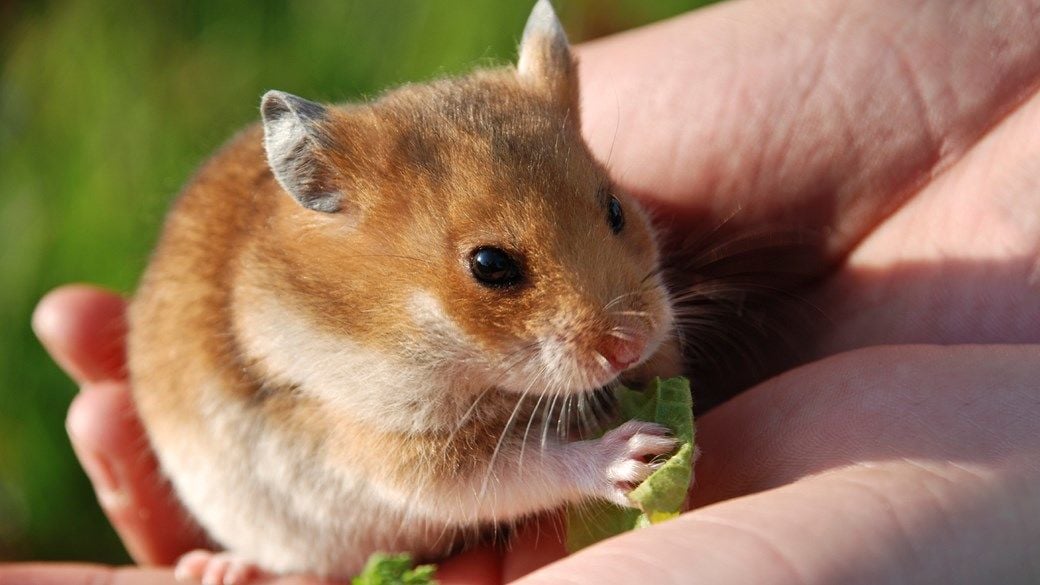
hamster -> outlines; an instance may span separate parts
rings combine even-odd
[[[177,199],[129,311],[128,359],[136,404],[162,468],[177,495],[226,554],[196,553],[182,559],[180,575],[234,583],[253,566],[272,573],[302,573],[335,578],[351,577],[374,551],[406,551],[426,560],[441,557],[482,531],[592,497],[630,506],[626,493],[653,471],[653,458],[671,452],[675,441],[658,425],[630,421],[596,439],[578,439],[556,431],[558,422],[624,373],[673,375],[679,362],[671,299],[661,276],[654,230],[637,203],[617,189],[580,138],[576,66],[564,32],[547,0],[538,1],[524,30],[516,66],[398,88],[369,104],[323,105],[275,90],[262,96],[260,124],[244,130],[203,166]]]

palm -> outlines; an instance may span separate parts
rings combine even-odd
[[[874,345],[913,343],[1040,343],[1040,99],[1027,93],[1040,77],[1040,45],[1035,34],[1037,4],[1030,23],[1014,6],[995,11],[978,3],[837,3],[800,14],[763,2],[725,5],[643,33],[646,52],[634,54],[621,38],[592,46],[584,53],[586,126],[595,148],[629,187],[672,213],[708,213],[748,224],[779,221],[811,229],[830,228],[811,299],[828,318],[827,332],[814,341],[816,357]],[[707,582],[799,582],[799,575],[829,575],[833,581],[950,578],[977,579],[993,566],[1027,568],[1027,559],[1014,545],[1036,538],[991,520],[995,514],[1023,512],[1007,492],[1036,474],[1038,400],[1030,391],[1030,377],[1040,373],[1037,346],[867,349],[801,368],[761,385],[706,416],[698,424],[704,454],[694,498],[700,509],[672,525],[614,541],[553,569],[585,572],[592,582],[679,582],[693,570]],[[935,524],[1003,537],[1004,551],[985,551]],[[687,69],[683,89],[665,87],[672,95],[656,100],[645,81],[672,79],[676,67]],[[643,76],[618,74],[619,62]],[[971,28],[985,17],[1001,25]],[[899,551],[917,545],[920,556]],[[966,563],[982,573],[961,572]]]
[[[827,231],[813,270],[820,277],[809,297],[830,320],[826,334],[811,341],[817,358],[869,346],[908,343],[1040,343],[1040,98],[1028,92],[1040,79],[1040,3],[924,2],[806,2],[800,8],[761,0],[726,4],[647,29],[582,48],[583,123],[594,150],[633,193],[678,218],[707,214],[746,225],[780,224]],[[672,522],[602,544],[544,569],[530,581],[558,582],[580,574],[592,582],[682,582],[695,572],[707,582],[915,581],[987,578],[1005,583],[1039,569],[1027,554],[1039,527],[1040,404],[1032,389],[1040,373],[1037,345],[863,349],[805,366],[762,384],[703,417],[698,426],[704,457],[698,467],[697,509]],[[546,533],[526,535],[503,557],[483,550],[447,565],[445,583],[464,572],[470,582],[518,575],[560,556],[559,546]],[[163,562],[189,542],[150,531],[108,510],[141,562]],[[119,455],[122,445],[90,445]]]

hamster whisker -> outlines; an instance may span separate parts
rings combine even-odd
[[[587,398],[585,393],[582,393],[577,396],[577,422],[579,438],[584,438],[589,435],[589,427],[587,418],[588,410]]]
[[[572,409],[574,398],[574,394],[569,394],[564,397],[564,404],[561,410],[562,415],[558,424],[558,436],[562,439],[566,439],[570,434],[570,424],[572,417]],[[562,429],[560,428],[561,424],[562,422]]]
[[[530,415],[522,437],[517,466],[518,470],[522,468],[524,456],[531,428],[536,417],[534,416],[546,395],[543,393],[539,393],[538,398],[534,406]]]
[[[605,312],[626,298],[640,294],[642,294],[643,290],[638,290],[630,292],[621,294],[617,296],[605,305],[600,309]]]
[[[494,466],[506,438],[512,426],[515,421],[523,403],[528,395],[528,390],[525,390],[519,397],[497,441],[489,461],[485,475],[481,485],[481,489],[478,495],[478,500],[482,500],[487,494],[487,488],[494,472]]]
[[[543,364],[539,367],[539,371],[534,375],[519,397],[507,421],[503,427],[489,461],[478,499],[486,498],[489,483],[495,471],[494,466],[505,442],[518,418],[518,416],[522,411],[522,406],[534,385],[541,379],[547,367]],[[529,418],[522,438],[517,469],[521,469],[528,434],[533,418]],[[545,397],[544,393],[538,393],[538,398],[532,411],[536,412],[539,405]],[[513,352],[510,357],[522,354],[523,350],[536,344],[529,344],[524,348]]]
[[[603,424],[611,422],[615,420],[617,416],[616,407],[616,391],[621,385],[620,381],[615,380],[608,384],[601,390],[594,393],[589,401],[595,418],[595,426],[594,431],[600,434],[603,430]]]
[[[490,381],[486,384],[490,388],[498,388],[498,384],[517,367],[523,364],[525,359],[528,357],[527,352],[540,344],[537,340],[526,344],[514,350],[505,356],[503,360],[505,367],[500,369],[499,373]]]
[[[550,414],[549,413],[555,394],[555,389],[550,392],[546,392],[544,395],[547,399],[540,415],[536,409],[532,414],[532,418],[537,419],[540,425],[544,426],[545,422]],[[540,452],[544,451],[545,443],[544,438],[540,440],[539,451]],[[539,434],[544,436],[544,431],[540,429]]]
[[[827,316],[819,306],[795,292],[769,285],[737,281],[728,283],[724,282],[695,285],[683,293],[673,297],[677,317],[687,318],[708,316],[719,322],[724,317],[742,316],[747,311],[758,319],[741,319],[740,328],[746,329],[750,327],[757,330],[780,336],[792,347],[797,347],[797,341],[790,337],[792,333],[778,321],[769,318],[769,314],[753,310],[754,304],[760,296],[766,295],[775,300],[784,300],[792,302],[803,308],[811,309],[815,314],[826,319]],[[752,305],[752,309],[748,309],[745,305]]]
[[[621,311],[614,311],[610,313],[613,315],[626,316],[647,317],[651,317],[650,313],[645,311],[627,310]]]
[[[701,283],[694,284],[680,295],[672,299],[683,302],[713,295],[721,296],[726,294],[745,295],[749,293],[758,293],[767,294],[773,297],[795,302],[799,305],[810,309],[819,316],[827,318],[825,311],[809,299],[788,288],[753,281],[745,278],[740,279],[732,278],[720,277],[702,282],[711,284],[711,286],[705,286]]]
[[[676,322],[680,328],[710,334],[711,344],[687,344],[685,349],[696,351],[702,355],[713,355],[720,358],[725,352],[721,351],[719,346],[725,346],[737,354],[743,360],[753,361],[755,349],[753,344],[744,335],[740,335],[740,331],[721,323],[718,316],[711,316],[710,312],[706,315],[677,315]]]
[[[543,426],[540,445],[541,450],[544,451],[548,442],[548,433],[550,424],[557,400],[561,396],[561,392],[554,386],[552,394],[552,398],[549,403],[548,414],[542,419]]]
[[[616,104],[615,113],[615,127],[612,136],[611,143],[605,165],[606,168],[610,168],[610,165],[618,131],[620,126],[620,120],[621,116],[620,111],[620,101],[616,92],[615,94],[615,100]]]
[[[739,295],[754,291],[759,292],[773,293],[802,300],[798,295],[784,288],[753,281],[748,278],[729,277],[716,277],[698,282],[691,285],[684,290],[672,295],[673,300],[680,301],[694,300],[698,298],[734,294]]]
[[[726,270],[726,263],[734,264],[743,258],[755,267],[743,270],[738,274],[780,274],[795,275],[799,271],[786,263],[791,260],[778,261],[774,256],[786,251],[789,255],[794,254],[793,258],[797,258],[799,250],[805,251],[811,239],[810,234],[790,231],[784,232],[762,230],[757,232],[745,233],[710,245],[691,256],[677,255],[670,265],[674,267],[681,267],[685,273],[694,274],[714,271],[717,273]],[[684,249],[693,249],[698,246],[684,246]],[[773,258],[772,262],[763,262]]]
[[[666,331],[666,339],[672,339],[676,340],[679,346],[680,355],[686,355],[686,350],[689,343],[684,328],[675,323],[667,333]]]
[[[558,440],[562,441],[566,441],[570,420],[571,402],[574,395],[569,393],[562,393],[562,402],[559,414],[556,420],[556,435]]]
[[[536,346],[538,342],[531,342],[515,350],[506,356],[503,361],[507,365],[500,373],[478,396],[460,418],[449,436],[449,443],[464,425],[467,423],[481,401],[491,390],[497,390],[497,382],[499,381],[516,367],[520,365],[527,351]]]
[[[648,272],[640,281],[640,286],[646,285],[648,284],[652,285],[654,283],[648,283],[648,281],[657,276],[663,273],[668,269],[662,264]]]
[[[476,410],[477,407],[481,400],[495,387],[489,384],[477,397],[460,418],[449,435],[447,441],[450,445],[457,434],[465,425]]]
[[[631,330],[618,327],[613,327],[607,334],[608,336],[620,339],[623,341],[632,341],[635,339],[635,335]]]
[[[658,321],[650,313],[643,311],[628,310],[609,313],[613,316],[622,317],[635,317],[645,322],[651,330],[655,330],[658,325]]]

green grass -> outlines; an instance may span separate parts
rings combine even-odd
[[[101,513],[68,444],[62,421],[75,388],[48,359],[30,332],[29,319],[34,304],[45,291],[68,281],[89,281],[129,293],[145,263],[168,202],[196,166],[237,128],[257,118],[258,96],[274,87],[322,101],[356,100],[391,85],[458,72],[483,63],[510,61],[532,0],[402,0],[387,2],[332,0],[296,2],[220,1],[107,2],[69,0],[0,5],[0,292],[0,559],[75,559],[122,563],[127,558]],[[561,16],[573,40],[586,39],[660,19],[708,3],[703,0],[557,0]]]

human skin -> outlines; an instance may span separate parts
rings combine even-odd
[[[691,511],[676,520],[602,543],[564,559],[548,525],[521,535],[508,553],[477,550],[444,564],[442,583],[499,583],[537,569],[518,583],[686,583],[693,577],[709,583],[1016,583],[1040,579],[1040,241],[1040,2],[808,0],[799,3],[739,0],[579,47],[583,125],[592,148],[624,185],[658,212],[674,215],[676,231],[706,215],[749,226],[772,224],[820,230],[824,235],[812,270],[817,282],[806,296],[828,320],[825,332],[806,341],[817,360],[762,383],[698,420],[698,442],[703,450]],[[65,288],[43,300],[34,321],[43,343],[83,388],[69,409],[69,433],[105,510],[137,562],[164,566],[201,541],[166,494],[154,488],[155,465],[143,446],[118,355],[122,300],[94,288]],[[170,582],[168,571],[14,564],[0,571],[0,582],[69,582],[107,579],[114,583]]]

